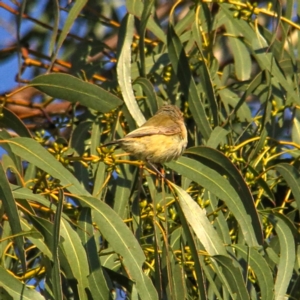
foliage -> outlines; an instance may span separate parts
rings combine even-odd
[[[130,299],[299,299],[299,211],[300,207],[299,138],[299,25],[293,22],[296,6],[293,1],[287,1],[283,7],[277,1],[256,3],[232,1],[183,1],[175,3],[149,0],[126,2],[127,13],[118,23],[120,8],[115,1],[77,1],[57,5],[57,1],[45,1],[38,18],[31,17],[39,1],[24,1],[20,4],[0,2],[0,9],[8,11],[16,18],[17,42],[1,50],[1,61],[5,62],[16,54],[20,56],[20,70],[12,69],[21,85],[1,96],[2,105],[0,143],[3,153],[0,168],[0,258],[0,299],[116,299],[122,289]],[[165,165],[166,179],[159,178],[151,169],[117,149],[101,147],[103,143],[123,136],[153,114],[165,101],[177,105],[183,110],[189,136],[189,145],[182,158]],[[23,24],[29,26],[26,32],[20,33]]]

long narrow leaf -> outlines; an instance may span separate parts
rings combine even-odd
[[[240,202],[244,207],[247,214],[251,219],[252,227],[255,233],[257,241],[261,244],[263,243],[262,226],[258,216],[258,214],[254,204],[254,200],[250,190],[245,181],[242,175],[233,163],[223,154],[216,149],[212,149],[208,147],[192,147],[187,150],[186,153],[194,155],[200,162],[213,169],[217,171],[219,174],[226,175],[231,185],[239,196]]]
[[[91,108],[100,112],[108,112],[118,107],[122,102],[119,98],[100,87],[94,84],[89,83],[70,75],[66,74],[48,74],[46,75],[41,75],[32,80],[28,86],[32,86],[49,95],[53,97],[69,101],[73,103],[77,103],[78,102],[87,107]]]
[[[54,177],[60,180],[62,186],[67,186],[68,190],[74,194],[89,195],[89,193],[83,189],[81,185],[73,175],[59,162],[43,147],[39,143],[32,139],[26,138],[14,138],[6,141],[10,146],[13,152],[21,157],[27,161],[35,165],[46,172],[47,172]]]
[[[178,78],[180,82],[181,87],[184,94],[189,103],[191,111],[194,117],[199,130],[207,141],[209,137],[211,132],[212,131],[205,112],[204,106],[200,99],[194,79],[191,74],[187,58],[185,53],[184,48],[172,25],[170,23],[168,31],[168,48],[170,60],[172,64],[174,71]]]
[[[204,165],[193,159],[182,157],[175,161],[165,164],[172,169],[186,177],[196,182],[214,194],[219,198],[225,201],[228,207],[235,217],[240,225],[245,238],[249,246],[258,246],[257,236],[252,226],[251,217],[248,215],[245,207],[243,201],[228,180],[211,168]]]
[[[143,252],[135,237],[134,237],[132,233],[115,212],[106,204],[91,197],[79,197],[78,199],[84,207],[85,206],[92,208],[93,217],[101,232],[114,250],[122,257],[122,262],[128,271],[132,279],[135,283],[139,294],[146,300],[153,300],[157,299],[157,293],[149,277],[145,275],[142,269],[142,265],[145,261],[145,257]]]
[[[295,260],[296,256],[295,255],[295,243],[294,238],[292,232],[287,223],[289,221],[285,217],[278,214],[269,215],[269,219],[275,227],[276,232],[278,236],[280,245],[280,253],[279,262],[277,268],[277,275],[275,283],[275,299],[278,300],[286,298],[287,289],[290,283],[292,277]]]
[[[7,270],[2,267],[0,267],[0,287],[4,289],[11,297],[11,299],[15,299],[30,300],[34,299],[37,300],[42,300],[46,299],[37,291],[32,289],[30,289],[23,283],[7,272]]]
[[[120,30],[120,38],[118,42],[118,59],[117,68],[118,82],[120,86],[122,92],[123,98],[129,111],[139,127],[146,121],[140,110],[137,103],[133,92],[131,80],[131,45],[133,37],[133,33],[134,19],[133,15],[127,13],[127,16],[123,19]]]
[[[186,219],[204,247],[208,254],[212,256],[217,255],[227,255],[225,247],[224,247],[220,238],[215,230],[212,226],[207,217],[203,209],[192,199],[188,193],[179,187],[174,184],[171,184],[175,190],[178,197],[181,208],[184,215]]]
[[[26,272],[26,265],[24,247],[24,241],[23,237],[18,235],[22,232],[20,218],[15,200],[14,199],[2,165],[0,162],[0,199],[1,199],[7,215],[12,232],[15,235],[14,240],[16,244],[24,273]]]

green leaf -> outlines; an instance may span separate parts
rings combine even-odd
[[[255,161],[255,159],[260,151],[262,151],[263,148],[265,144],[265,140],[267,139],[268,133],[265,127],[261,130],[261,131],[259,139],[254,145],[255,145],[252,150],[248,156],[248,161],[252,162],[254,159],[254,163],[251,163],[251,165],[254,165]]]
[[[272,82],[275,86],[278,85],[284,89],[288,93],[292,99],[292,103],[300,104],[299,97],[293,88],[289,83],[280,69],[279,70],[278,64],[274,57],[274,54],[270,51],[267,50],[271,48],[269,46],[265,38],[258,30],[254,31],[252,27],[245,21],[241,19],[235,18],[230,10],[231,6],[226,3],[220,3],[220,6],[228,18],[227,17],[228,22],[231,22],[234,27],[239,29],[239,30],[243,35],[246,42],[251,53],[255,58],[257,62],[260,66],[262,70],[268,70],[272,76]]]
[[[217,273],[219,273],[218,275],[222,278],[225,285],[228,289],[229,293],[230,293],[232,298],[238,300],[245,300],[250,299],[249,295],[247,291],[245,283],[240,269],[238,266],[237,262],[236,262],[232,259],[228,257],[222,256],[215,256],[211,259],[217,263],[221,270],[221,274],[216,268]]]
[[[172,275],[172,278],[168,279],[173,281],[173,285],[176,296],[177,294],[177,299],[186,299],[188,298],[187,293],[187,289],[185,280],[185,276],[184,267],[180,264],[178,262],[176,257],[174,253],[174,250],[181,250],[181,245],[182,229],[181,227],[176,230],[174,230],[171,234],[170,240],[170,244],[169,245],[172,250],[172,254],[170,258],[170,263]],[[177,248],[176,244],[178,244]]]
[[[62,247],[66,258],[71,269],[74,277],[77,281],[77,286],[79,295],[79,299],[88,299],[85,291],[89,286],[87,277],[89,274],[89,268],[86,253],[83,247],[80,239],[78,235],[70,225],[70,224],[62,218],[61,227]]]
[[[266,181],[262,178],[256,170],[249,165],[248,168],[250,172],[254,175],[256,179],[255,179],[258,185],[264,190],[265,194],[269,199],[272,203],[274,206],[276,201],[275,196],[272,191],[270,187]]]
[[[6,175],[2,165],[0,161],[0,198],[3,204],[6,213],[8,217],[8,219],[13,235],[15,235],[14,240],[18,251],[17,252],[22,264],[23,272],[26,273],[26,265],[24,247],[24,240],[20,233],[22,233],[22,229],[20,221],[20,218],[15,200],[13,197],[11,189],[6,177]]]
[[[118,59],[117,68],[117,72],[118,82],[126,105],[131,115],[136,122],[139,127],[144,123],[145,123],[145,119],[140,110],[134,95],[131,82],[131,46],[133,37],[134,27],[134,18],[132,14],[127,14],[123,20],[121,24],[118,42],[118,53],[117,55]]]
[[[199,298],[202,299],[207,299],[206,284],[205,279],[206,281],[206,279],[203,273],[206,269],[205,265],[201,259],[199,253],[202,248],[200,248],[200,244],[187,220],[182,210],[180,205],[178,205],[178,212],[181,222],[182,226],[187,242],[188,246],[189,246],[194,263],[195,269],[196,278],[199,290]],[[214,284],[214,280],[211,280],[212,284]],[[218,296],[219,295],[217,290],[216,292]]]
[[[212,256],[217,255],[227,255],[226,249],[224,247],[220,238],[208,219],[206,215],[204,210],[195,202],[188,193],[179,187],[174,184],[170,183],[175,190],[178,197],[180,206],[183,213],[187,221],[197,236],[199,240],[203,245],[208,254]]]
[[[90,195],[81,185],[73,175],[59,162],[42,146],[39,143],[32,139],[26,138],[13,138],[6,141],[10,146],[13,152],[18,155],[22,158],[38,167],[61,181],[61,186],[66,186],[68,190],[72,193],[82,195]]]
[[[241,173],[236,167],[224,154],[217,150],[207,147],[193,147],[186,150],[186,154],[192,154],[196,159],[210,168],[213,169],[223,176],[225,175],[228,179],[231,186],[234,188],[235,192],[239,197],[234,201],[238,201],[240,206],[242,206],[244,211],[251,220],[251,227],[255,234],[258,243],[262,245],[263,243],[262,225],[259,219],[257,211],[254,204],[254,200],[252,194]],[[231,205],[233,215],[235,210]],[[211,191],[213,194],[214,192],[212,189]],[[252,246],[258,246],[253,244]]]
[[[18,168],[15,163],[18,159],[16,158],[14,154],[10,153],[13,155],[11,156],[4,154],[2,156],[2,162],[4,171],[9,173],[10,172],[14,173],[15,179],[18,185],[22,185],[23,183],[22,173],[20,174],[18,170]]]
[[[140,0],[126,0],[126,5],[128,12],[129,12],[141,19],[142,13],[144,10],[144,6],[146,3],[145,4]],[[153,17],[150,17],[147,23],[147,28],[163,42],[165,43],[165,34],[164,32],[158,25],[155,21]]]
[[[146,300],[153,300],[158,299],[157,293],[149,277],[145,275],[142,269],[142,265],[145,260],[145,256],[139,244],[128,227],[124,224],[122,219],[106,204],[103,202],[91,197],[75,197],[80,201],[83,206],[92,208],[93,220],[95,221],[105,238],[111,246],[122,258],[122,262],[130,275],[130,279],[134,281],[139,294]]]
[[[260,232],[256,233],[259,223],[256,222],[254,228],[251,218],[257,218],[257,215],[255,211],[249,217],[249,214],[245,207],[245,202],[240,197],[232,184],[216,171],[197,161],[196,160],[184,157],[180,157],[177,161],[166,163],[166,165],[180,174],[196,182],[225,202],[228,207],[238,222],[249,246],[258,246],[258,240],[261,241],[262,237]],[[253,203],[249,203],[250,207],[255,205]]]
[[[298,210],[300,211],[300,174],[298,170],[295,166],[290,165],[286,163],[280,163],[275,166],[276,171],[278,171],[283,177],[287,183],[289,188],[291,189],[294,197],[295,198]]]
[[[146,102],[147,102],[150,109],[152,115],[153,115],[157,112],[158,108],[158,103],[156,94],[152,85],[150,81],[144,78],[137,78],[134,82],[134,83],[132,84],[141,86],[146,97]]]
[[[205,299],[229,299],[228,292],[226,288],[224,288],[223,283],[213,270],[212,271],[211,265],[207,265],[206,261],[202,258],[201,257],[201,261],[203,268],[204,273],[208,283],[210,284],[205,289],[205,293],[207,294]],[[214,261],[214,266],[215,268],[219,268],[219,267]],[[221,294],[222,291],[222,296]],[[204,298],[199,298],[202,299]]]
[[[60,232],[61,220],[64,198],[64,196],[61,189],[59,190],[58,205],[54,219],[53,234],[53,242],[52,246],[53,261],[52,276],[53,294],[55,299],[62,299],[63,297],[62,289],[61,274],[59,258],[59,252]]]
[[[275,284],[275,299],[284,299],[286,296],[287,290],[291,280],[293,274],[293,270],[295,261],[295,243],[293,235],[285,217],[277,213],[268,215],[270,222],[272,222],[279,239],[280,247],[280,251],[279,262],[277,266],[277,274]]]
[[[105,276],[104,271],[100,263],[99,254],[98,256],[96,242],[94,234],[94,228],[92,222],[91,209],[87,207],[83,207],[80,213],[78,222],[79,228],[78,233],[85,249],[89,265],[90,273],[88,277],[89,284],[91,293],[94,299],[109,299],[110,291],[113,287],[113,286],[108,277],[109,276]]]
[[[197,13],[195,17],[195,21],[192,26],[192,33],[198,48],[198,52],[201,58],[200,66],[198,71],[201,79],[198,85],[199,85],[201,89],[207,97],[205,97],[210,106],[211,111],[213,119],[214,127],[218,126],[219,122],[218,117],[218,109],[216,97],[213,86],[214,84],[209,71],[209,67],[207,66],[206,59],[203,54],[202,49],[202,42],[200,29],[201,27],[200,15],[201,9],[197,9]]]
[[[170,60],[167,53],[159,53],[159,54],[151,56],[145,58],[145,70],[146,74],[150,74],[149,73],[153,74],[156,72],[161,72],[165,66],[167,66],[170,62]],[[131,65],[131,78],[134,80],[139,77],[139,62],[132,62]]]
[[[231,48],[231,52],[233,56],[235,64],[235,73],[238,80],[244,81],[250,79],[251,72],[252,68],[252,64],[249,52],[243,41],[239,36],[239,28],[235,27],[232,22],[226,22],[225,25],[228,36],[227,36],[229,43],[229,47]]]
[[[43,196],[38,194],[34,194],[32,190],[27,188],[18,186],[11,184],[10,185],[14,198],[18,200],[30,200],[38,203],[50,209],[54,212],[56,212],[56,206],[51,203],[47,198]],[[69,217],[65,214],[64,213],[62,214],[65,219],[69,220]]]
[[[116,108],[122,104],[122,102],[119,98],[100,87],[94,84],[89,83],[70,75],[66,74],[55,73],[55,74],[40,75],[33,79],[28,86],[32,86],[45,93],[52,97],[61,99],[69,101],[75,104],[78,102],[83,105],[94,110],[105,113],[110,111]]]
[[[103,162],[99,162],[96,167],[94,178],[94,183],[92,195],[96,198],[101,199],[102,192],[105,191],[106,191],[107,187],[105,185],[105,181],[108,174],[106,171],[106,166]]]
[[[3,116],[0,117],[0,128],[12,129],[14,131],[19,135],[23,137],[31,137],[31,134],[27,127],[25,125],[17,115],[10,110],[5,107],[3,107],[2,110]]]
[[[74,156],[79,156],[83,155],[86,150],[86,144],[90,144],[90,149],[91,155],[95,155],[96,149],[96,144],[99,146],[99,142],[100,136],[98,130],[94,130],[95,128],[99,128],[99,124],[94,123],[87,121],[88,122],[83,122],[78,125],[74,130],[71,137],[69,143],[75,151]],[[88,169],[84,166],[78,161],[73,162],[74,171],[74,175],[82,184],[86,190],[89,190],[89,182]],[[92,126],[92,135],[91,137],[90,130]],[[92,142],[90,143],[90,139]]]
[[[71,138],[69,142],[70,147],[71,147],[77,151],[75,152],[79,155],[83,155],[83,154],[85,150],[85,145],[87,141],[90,137],[90,133],[89,132],[93,124],[92,122],[88,121],[80,123],[78,126],[76,126],[73,132]]]
[[[167,300],[168,299],[184,299],[182,298],[178,298],[179,296],[176,289],[175,290],[174,281],[174,276],[172,271],[174,270],[171,266],[171,262],[173,254],[169,246],[168,242],[165,242],[162,246],[161,260],[162,278],[163,283],[165,283],[163,290],[165,290]]]
[[[299,116],[297,115],[293,118],[292,135],[292,141],[297,144],[299,145],[300,143],[300,125]]]
[[[128,210],[128,205],[134,184],[135,184],[135,172],[132,172],[132,166],[124,164],[119,166],[120,172],[117,178],[111,180],[112,187],[110,192],[111,192],[114,198],[113,208],[116,213],[123,219],[127,218],[130,213]]]
[[[28,215],[30,222],[35,229],[42,235],[46,245],[50,250],[54,249],[53,227],[53,223],[52,223],[46,219],[38,217],[34,215]],[[72,253],[68,258],[67,254],[63,250],[61,243],[60,243],[58,251],[59,251],[60,269],[63,270],[64,274],[65,277],[70,280],[74,280],[75,276],[73,273],[73,270],[74,266],[72,265],[72,261],[70,261],[70,258],[72,258]],[[47,271],[50,277],[52,276],[51,271],[52,273],[52,265],[47,267]],[[77,286],[73,287],[76,288],[76,292],[78,291]],[[78,287],[82,290],[82,286]],[[56,255],[52,253],[52,256]],[[75,267],[75,271],[76,273],[76,269]],[[79,274],[74,273],[77,275]],[[52,282],[51,285],[52,287]]]
[[[55,49],[55,42],[56,42],[59,30],[60,13],[60,9],[58,1],[53,1],[53,5],[54,23],[52,30],[52,33],[50,41],[49,50],[49,54],[52,58],[53,52]]]
[[[19,174],[23,174],[23,166],[20,157],[14,154],[11,148],[7,143],[6,145],[6,140],[7,140],[11,139],[11,135],[4,129],[2,129],[1,131],[0,129],[0,134],[1,148],[3,148],[7,154],[11,159],[13,162],[13,167],[17,169],[17,171]]]
[[[244,93],[240,99],[237,103],[237,104],[234,108],[234,112],[233,110],[232,114],[236,114],[239,110],[240,108],[243,109],[243,108],[246,104],[247,99],[253,94],[258,87],[262,86],[263,82],[263,72],[259,72],[254,78],[247,86],[246,84],[246,89]]]
[[[249,248],[243,245],[236,244],[231,246],[237,249],[237,254],[238,258],[241,257],[247,264],[248,268],[248,264],[256,275],[261,292],[261,299],[268,300],[272,300],[274,296],[274,289],[273,276],[271,271],[263,255],[254,248],[253,247]]]
[[[23,231],[27,231],[26,234],[26,238],[42,252],[44,256],[50,258],[48,259],[53,259],[53,256],[50,250],[46,244],[45,245],[44,237],[41,233],[34,228],[33,230],[32,224],[29,224],[23,217],[21,220],[21,223]]]
[[[280,22],[280,25],[282,33],[282,37],[281,39],[282,43],[282,47],[281,52],[283,52],[285,51],[286,43],[290,43],[289,38],[289,32],[291,25],[288,23],[290,22]],[[289,1],[288,0],[282,11],[283,17],[288,20],[292,20],[295,12],[295,7],[293,2]],[[293,51],[294,50],[290,51],[293,52]]]
[[[174,30],[173,26],[170,23],[167,36],[168,40],[168,48],[170,60],[172,64],[175,73],[180,83],[183,92],[186,99],[188,100],[192,114],[198,127],[198,129],[206,140],[208,139],[212,130],[206,116],[205,109],[203,103],[199,99],[197,88],[193,77],[192,76],[187,58],[185,53],[184,48]]]
[[[222,144],[226,142],[226,137],[229,133],[230,132],[221,127],[218,126],[214,128],[208,140],[206,145],[209,147],[213,148],[217,148],[220,144]]]
[[[214,226],[220,237],[222,238],[223,244],[228,244],[229,246],[232,242],[230,235],[230,231],[228,221],[227,223],[226,215],[219,213],[218,213],[216,217],[215,213],[219,208],[219,200],[215,195],[208,191],[205,191],[204,195],[204,199],[208,200],[210,205],[206,207],[207,213],[207,214],[211,216],[209,219],[214,221],[213,222]]]
[[[229,116],[236,114],[237,118],[242,122],[251,122],[252,118],[250,109],[246,102],[245,102],[243,97],[241,98],[235,93],[228,89],[219,89],[219,94],[222,100],[222,104],[226,107],[227,113]],[[229,107],[230,108],[235,108],[231,111],[229,111]],[[231,119],[227,118],[228,122]]]
[[[59,51],[71,28],[81,11],[85,6],[87,4],[88,0],[77,0],[71,8],[65,21],[64,22],[64,26],[60,33],[53,56],[52,55],[51,65],[53,64]]]
[[[154,3],[154,0],[145,0],[144,2],[140,25],[139,28],[139,37],[140,35],[139,44],[139,51],[141,66],[141,71],[140,73],[142,77],[146,77],[145,58],[145,38],[146,28],[149,18],[150,18]]]
[[[0,265],[0,287],[1,287],[13,298],[11,299],[18,300],[20,299],[25,300],[42,300],[46,299],[37,291],[32,289],[27,288],[26,285],[19,280],[13,276],[6,270],[2,267]]]

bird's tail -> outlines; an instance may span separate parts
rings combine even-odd
[[[118,148],[120,145],[121,140],[120,139],[118,140],[112,141],[104,144],[102,145],[101,146],[101,147],[105,147],[113,145],[117,145]]]

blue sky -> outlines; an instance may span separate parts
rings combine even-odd
[[[16,44],[17,40],[17,17],[0,6],[0,34],[1,40],[0,47],[0,51]],[[9,59],[2,60],[0,63],[0,94],[10,91],[13,87],[18,87],[18,84],[15,80],[16,73],[13,70],[18,70],[18,57],[16,53],[9,56]],[[30,2],[27,3],[29,15],[34,18],[39,19],[47,1],[35,1],[35,5],[30,7]],[[118,14],[119,19],[120,21],[126,12],[125,4],[125,0],[118,0],[108,5],[113,5]],[[21,37],[32,28],[36,24],[24,18],[22,21],[20,32]],[[74,26],[71,31],[81,36],[85,36],[85,30],[84,26],[78,27],[79,26]],[[9,0],[3,0],[0,2],[18,11],[18,7],[13,4],[13,1]],[[67,13],[61,10],[60,19],[60,29],[64,24]],[[22,78],[31,79],[31,68],[27,68],[25,74],[23,74]],[[63,0],[59,2],[62,7],[66,7],[68,4],[68,0]],[[44,53],[49,54],[47,52],[49,45],[45,44]],[[34,44],[29,46],[34,50]]]
[[[1,36],[0,50],[6,49],[11,46],[15,46],[17,41],[17,19],[15,15],[1,7],[0,8],[0,38]],[[7,59],[1,60],[0,65],[0,93],[2,94],[9,91],[13,88],[19,85],[15,80],[16,73],[11,70],[18,70],[18,57],[16,53],[14,53]],[[38,1],[39,5],[32,7],[30,11],[30,16],[38,18],[40,12],[45,2],[43,1]],[[35,24],[23,18],[20,30],[21,36],[31,29],[31,27]],[[2,0],[1,2],[14,9],[18,11],[18,7],[14,5],[12,1],[6,0]]]

